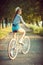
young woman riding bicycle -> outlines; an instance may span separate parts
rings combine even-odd
[[[20,38],[19,43],[24,43],[22,42],[26,32],[25,31],[20,25],[20,22],[22,22],[25,26],[26,24],[23,19],[21,15],[22,13],[22,9],[19,7],[18,6],[15,10],[15,14],[12,25],[12,30],[14,34],[15,37],[15,31],[18,32],[20,32],[22,35],[21,40]]]

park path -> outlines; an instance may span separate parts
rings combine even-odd
[[[12,33],[11,32],[4,38],[0,40],[0,65],[43,65],[43,59],[42,61],[43,57],[43,37],[36,35],[31,33],[31,32],[30,28],[29,30],[30,31],[25,34],[30,38],[30,43],[31,45],[29,53],[25,55],[20,53],[21,54],[18,54],[17,58],[13,61],[9,59],[8,54],[8,45],[10,41],[12,38]],[[26,30],[28,31],[27,28]]]
[[[7,36],[4,37],[6,38],[0,39],[0,50],[3,50],[5,48],[1,45],[3,44],[7,43],[6,44],[12,39],[13,36],[11,31],[8,35],[7,33]],[[27,32],[26,35],[31,39],[43,39],[43,37],[35,34],[33,34],[31,29],[27,29],[26,27],[22,26],[26,31]]]

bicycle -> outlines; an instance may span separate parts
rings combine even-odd
[[[27,54],[29,52],[30,46],[30,40],[28,36],[25,36],[23,40],[23,44],[21,44],[19,43],[20,35],[20,34],[15,32],[15,38],[16,36],[15,40],[13,37],[11,40],[8,46],[8,55],[11,60],[14,60],[17,56],[18,52],[22,52],[23,54]]]

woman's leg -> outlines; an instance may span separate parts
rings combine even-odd
[[[23,35],[22,36],[20,40],[20,43],[22,43],[24,37],[26,32],[25,31],[25,30],[21,28],[17,31],[19,32]]]
[[[13,32],[13,38],[16,39],[16,34],[17,33]]]

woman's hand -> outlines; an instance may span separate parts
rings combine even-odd
[[[29,25],[27,23],[25,24],[26,28],[29,28]]]

